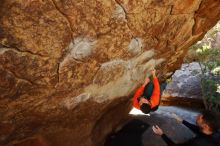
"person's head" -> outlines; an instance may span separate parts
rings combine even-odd
[[[140,109],[143,113],[148,114],[150,112],[151,108],[150,102],[146,99],[143,97],[141,97],[139,103]]]
[[[205,109],[202,113],[197,116],[196,122],[198,126],[199,126],[202,132],[208,134],[206,133],[210,134],[214,133],[216,131],[220,128],[219,122],[220,118],[219,113],[212,111],[206,110]]]

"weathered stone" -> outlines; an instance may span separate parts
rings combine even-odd
[[[149,76],[149,72],[152,66],[156,66],[161,77],[167,77],[180,66],[188,48],[190,46],[204,35],[206,31],[214,25],[220,17],[220,1],[216,0],[119,0],[92,0],[88,1],[74,0],[16,0],[12,1],[1,0],[0,13],[0,121],[8,121],[15,130],[5,133],[5,138],[0,140],[0,143],[9,144],[27,144],[32,143],[36,145],[57,145],[67,146],[71,145],[88,146],[102,144],[105,137],[120,120],[126,120],[130,101],[128,99],[146,76]]]
[[[140,53],[141,53],[143,45],[142,42],[143,41],[139,38],[133,38],[130,43],[128,47],[128,49],[131,53],[136,55]]]
[[[13,133],[14,129],[13,125],[11,123],[7,122],[1,122],[0,125],[0,138],[1,142],[4,141]]]
[[[49,146],[48,142],[42,137],[40,136],[35,136],[30,138],[29,138],[19,141],[14,142],[8,145],[11,146]]]
[[[212,43],[212,47],[215,48],[216,48],[220,47],[220,33],[219,31],[216,35],[214,42]]]
[[[202,74],[200,65],[196,62],[194,62],[187,64],[183,64],[180,70],[178,70],[173,74],[171,82],[168,84],[164,93],[164,97],[178,97],[193,98],[197,98],[202,99],[201,79],[201,74]]]

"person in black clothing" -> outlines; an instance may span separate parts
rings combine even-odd
[[[171,139],[164,134],[162,129],[159,127],[157,125],[152,127],[154,133],[161,136],[164,141],[169,145],[167,146],[220,146],[220,132],[218,131],[220,127],[219,126],[220,118],[219,113],[218,113],[211,111],[206,111],[208,110],[204,111],[200,114],[197,117],[196,121],[196,125],[194,125],[184,120],[180,117],[175,114],[174,113],[174,117],[178,122],[183,124],[190,129],[196,134],[196,137],[193,138],[183,143],[179,144],[174,143]]]

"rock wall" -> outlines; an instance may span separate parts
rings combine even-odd
[[[175,71],[175,72],[172,76],[171,81],[167,86],[165,91],[164,92],[164,98],[177,97],[182,98],[180,97],[187,98],[195,98],[203,100],[202,99],[202,92],[201,83],[202,73],[201,68],[198,62],[194,62],[190,63],[186,63],[182,64],[181,69]]]
[[[157,66],[161,77],[167,77],[180,66],[188,47],[198,40],[202,38],[206,31],[212,27],[220,18],[220,0],[97,0],[1,0],[0,11],[0,119],[0,145],[41,145],[66,146],[75,145],[82,146],[101,145],[106,134],[110,132],[117,123],[126,119],[129,108],[129,97],[145,77],[152,65]]]

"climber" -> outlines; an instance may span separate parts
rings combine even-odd
[[[138,109],[140,109],[143,113],[147,114],[151,111],[155,111],[158,109],[160,102],[160,100],[162,93],[166,86],[166,83],[163,83],[160,85],[156,75],[156,70],[154,69],[151,71],[153,79],[153,84],[148,77],[145,80],[143,84],[138,88],[133,97],[133,106]]]
[[[219,113],[211,111],[206,110],[197,116],[196,123],[198,125],[194,125],[184,120],[180,117],[174,114],[174,117],[178,122],[183,124],[191,130],[192,130],[196,135],[197,136],[185,142],[180,144],[176,144],[164,134],[162,129],[159,127],[157,125],[152,127],[153,130],[155,134],[160,135],[165,142],[170,146],[220,146],[220,131],[219,133],[220,124],[219,126],[220,117]]]

